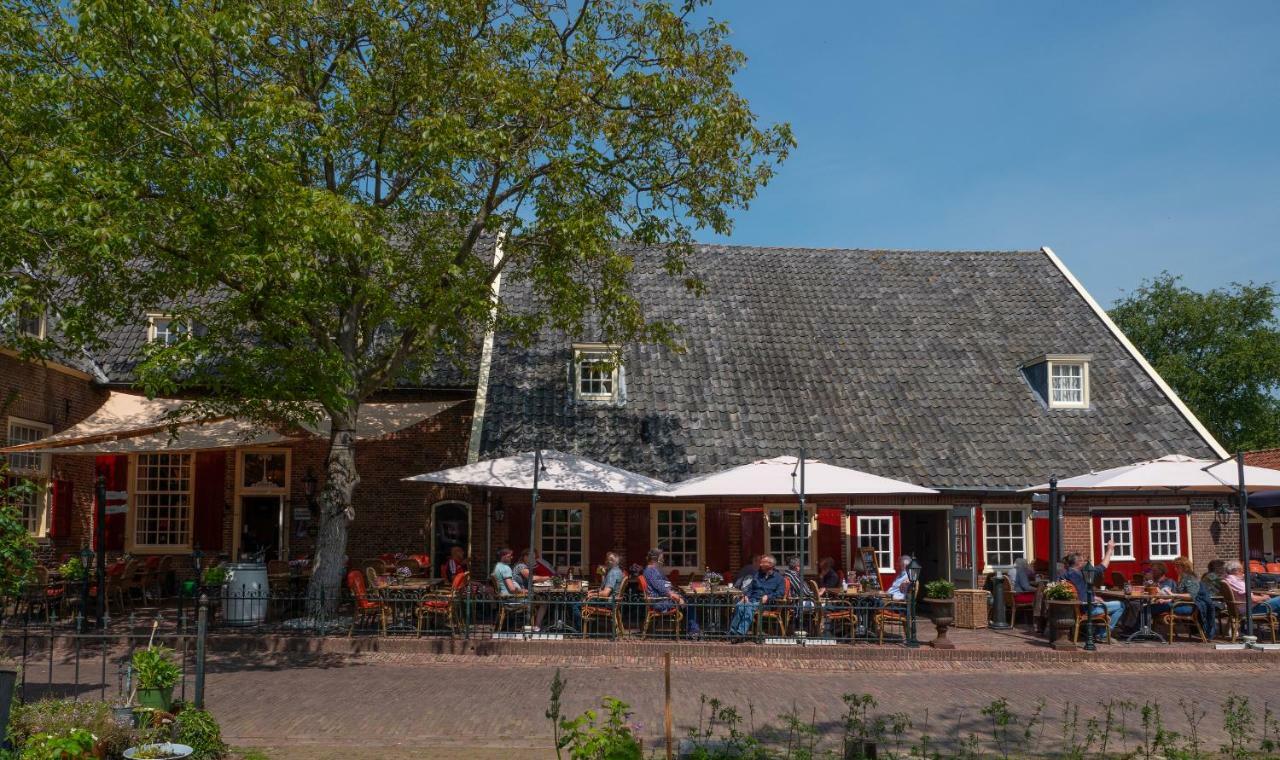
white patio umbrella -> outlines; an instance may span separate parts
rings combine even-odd
[[[794,496],[828,494],[937,494],[936,490],[855,470],[806,459],[802,476],[799,466],[800,460],[792,455],[760,460],[725,470],[695,477],[672,486],[662,494],[669,497],[754,495],[769,496]]]
[[[662,494],[667,487],[666,483],[646,476],[579,456],[550,449],[541,449],[541,471],[536,466],[537,454],[533,451],[409,477],[403,480],[492,488],[533,489],[564,491],[650,495]]]
[[[1237,465],[1233,460],[1224,461],[1199,459],[1181,455],[1169,455],[1159,458],[1058,480],[1057,487],[1059,491],[1156,491],[1210,493],[1234,493],[1239,489]],[[1280,489],[1280,470],[1245,465],[1244,478],[1246,491],[1253,492]],[[1022,492],[1049,491],[1048,483],[1021,489]]]

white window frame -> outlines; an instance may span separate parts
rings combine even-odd
[[[579,401],[599,403],[607,403],[616,402],[619,396],[621,377],[621,361],[619,347],[600,344],[576,344],[573,348],[573,382],[575,398]],[[584,373],[586,366],[604,363],[612,365],[608,378],[602,377],[592,382],[608,383],[609,388],[608,392],[583,392]]]
[[[537,506],[537,520],[535,538],[535,547],[549,563],[558,571],[563,565],[553,563],[548,559],[544,544],[544,538],[556,538],[552,536],[544,536],[544,521],[550,510],[565,510],[580,509],[584,515],[581,524],[581,564],[570,566],[572,571],[585,577],[591,560],[590,547],[590,505],[586,503],[542,503]]]
[[[778,567],[784,567],[787,559],[794,552],[780,551],[776,549],[773,543],[772,529],[773,523],[772,511],[786,510],[794,512],[800,510],[800,505],[795,503],[787,504],[766,504],[763,509],[764,515],[765,545],[765,553],[772,555]],[[808,534],[805,544],[804,556],[801,558],[805,573],[810,574],[816,573],[816,542],[817,538],[816,521],[816,507],[806,504],[804,508],[804,518],[808,525]],[[788,537],[779,537],[784,541]]]
[[[53,433],[53,428],[50,424],[13,416],[7,417],[6,438],[9,446],[27,443],[32,443]],[[37,454],[22,452],[15,452],[7,455],[8,462],[13,473],[33,480],[48,479],[50,475],[50,454],[46,453]],[[43,434],[34,438],[26,437],[16,438],[14,432],[15,427],[24,428],[30,431],[38,431]],[[36,458],[37,463],[35,467],[22,466],[13,460],[15,456],[24,458],[20,462],[32,457]]]
[[[249,495],[260,494],[270,495],[289,494],[291,481],[291,449],[285,448],[247,448],[237,450],[236,483],[236,492]],[[284,484],[280,486],[244,485],[246,455],[283,455],[285,460],[284,469]]]
[[[1136,561],[1133,516],[1120,516],[1112,517],[1104,515],[1099,517],[1099,538],[1100,542],[1099,551],[1104,551],[1108,540],[1108,535],[1119,532],[1117,528],[1119,523],[1125,523],[1125,530],[1128,534],[1129,553],[1125,554],[1114,553],[1111,560],[1128,561]],[[1108,522],[1114,523],[1110,529],[1108,527]]]
[[[189,323],[166,313],[155,312],[147,314],[148,322],[147,340],[149,344],[159,343],[166,346],[174,345],[184,339],[191,334],[191,327]],[[165,336],[180,336],[172,340],[160,340],[160,333],[157,322],[165,321]],[[184,330],[178,334],[171,328],[175,324],[183,326]]]
[[[876,551],[878,565],[877,572],[883,574],[891,574],[896,572],[894,562],[895,539],[894,516],[888,513],[876,513],[860,514],[852,515],[855,519],[853,538],[856,544],[851,549],[851,555],[856,554],[858,550],[865,546],[864,537],[869,534],[863,530],[863,520],[884,520],[888,527],[887,533],[870,533],[877,537],[887,537],[887,549]]]
[[[1148,554],[1151,561],[1160,560],[1165,561],[1175,559],[1181,555],[1182,533],[1182,517],[1175,515],[1152,515],[1147,518]],[[1158,553],[1156,549],[1154,525],[1158,521],[1173,521],[1172,538],[1173,553]],[[1161,531],[1167,534],[1168,529]]]
[[[151,452],[130,455],[130,479],[129,507],[126,523],[126,551],[133,553],[163,554],[168,553],[186,553],[191,551],[194,526],[195,462],[194,454],[187,452]],[[174,456],[185,457],[187,470],[187,491],[145,492],[178,494],[186,496],[185,517],[186,530],[181,543],[169,544],[142,544],[137,541],[137,532],[142,510],[142,493],[138,483],[142,480],[143,459],[152,456]]]
[[[1089,407],[1090,403],[1089,360],[1083,358],[1067,357],[1049,358],[1046,362],[1046,386],[1047,402],[1050,408],[1080,409]],[[1081,396],[1080,401],[1072,401],[1058,400],[1055,393],[1054,372],[1057,367],[1078,367],[1080,372]]]
[[[37,340],[44,340],[47,335],[48,321],[47,310],[41,309],[36,317],[37,321],[37,330],[33,332],[24,328],[23,322],[26,317],[20,310],[16,317],[17,332],[21,335]]]
[[[680,574],[702,572],[705,561],[705,552],[707,537],[704,505],[700,504],[653,503],[650,510],[650,546],[663,549],[666,566],[670,569],[678,570]],[[659,537],[659,514],[662,511],[696,512],[695,558],[694,565],[674,563],[671,552],[662,546],[663,539]]]
[[[995,567],[1005,568],[1013,566],[1015,562],[996,563],[991,560],[994,553],[1005,554],[1014,554],[1014,560],[1018,555],[1030,561],[1030,552],[1028,542],[1029,530],[1028,525],[1029,515],[1027,510],[1011,506],[998,506],[983,507],[983,551],[984,563],[988,569]],[[998,549],[993,552],[991,545],[992,539],[999,540],[1001,536],[992,536],[990,530],[993,525],[1000,525],[1017,526],[1021,533],[1018,537],[1021,545],[1020,553],[1014,549],[1006,550]],[[995,513],[1013,513],[1018,515],[1017,522],[992,522],[990,516]],[[1011,535],[1010,539],[1016,538]]]

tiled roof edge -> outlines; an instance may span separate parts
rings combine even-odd
[[[1107,313],[1048,246],[1042,246],[1040,249],[1088,305],[1116,339],[1143,369],[1174,406],[1213,450],[1221,457],[1226,458],[1228,453],[1148,361],[1139,350],[1118,327]]]

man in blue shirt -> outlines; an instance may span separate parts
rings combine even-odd
[[[743,598],[736,605],[730,627],[730,634],[739,638],[747,636],[757,610],[762,605],[781,602],[785,596],[785,588],[782,574],[775,571],[775,559],[769,555],[765,555],[760,558],[757,571]]]
[[[623,572],[620,566],[620,556],[613,552],[608,552],[606,556],[606,571],[599,590],[588,592],[584,601],[573,603],[573,614],[579,629],[581,629],[581,609],[585,604],[594,607],[609,608],[617,603],[623,578]]]
[[[646,557],[647,565],[643,572],[643,576],[646,586],[646,595],[651,600],[658,600],[653,602],[654,609],[665,612],[676,606],[683,607],[689,636],[701,636],[701,631],[692,609],[687,608],[685,600],[674,588],[661,569],[663,554],[662,549],[650,549]]]
[[[1063,574],[1063,579],[1071,583],[1075,589],[1082,606],[1086,604],[1087,594],[1087,585],[1082,569],[1086,563],[1084,555],[1078,552],[1072,552],[1064,559],[1067,568]],[[1097,613],[1105,611],[1109,620],[1106,631],[1095,635],[1095,639],[1101,642],[1106,640],[1119,622],[1124,608],[1122,603],[1116,599],[1103,602],[1094,601],[1093,612]],[[1103,556],[1099,564],[1102,571],[1108,566],[1114,551],[1114,540],[1109,540],[1106,545]]]

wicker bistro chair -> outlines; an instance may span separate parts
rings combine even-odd
[[[470,578],[469,571],[456,574],[447,591],[430,594],[419,604],[416,611],[417,635],[421,636],[425,618],[442,618],[449,629],[451,636],[455,635],[461,627],[461,617],[458,609]]]
[[[1234,592],[1226,583],[1221,583],[1221,590],[1226,609],[1226,616],[1228,628],[1230,632],[1230,641],[1235,642],[1243,630],[1243,614],[1237,604]],[[1272,643],[1277,643],[1277,629],[1280,625],[1280,621],[1275,614],[1270,612],[1256,613],[1250,612],[1249,614],[1253,621],[1255,629],[1259,626],[1270,629]]]
[[[886,601],[885,605],[876,611],[873,617],[879,643],[883,645],[885,632],[887,628],[895,627],[901,630],[903,641],[908,638],[908,614],[907,606],[910,602],[904,599],[903,601]],[[912,593],[917,601],[924,583],[918,580],[913,586]]]
[[[616,592],[607,600],[588,600],[581,606],[582,632],[585,637],[594,622],[597,628],[601,622],[609,621],[611,629],[611,637],[616,638],[625,631],[621,618],[621,605],[620,601],[624,594],[629,580],[628,576],[624,573],[623,578]]]
[[[764,625],[767,620],[776,625],[779,631],[778,635],[784,637],[790,626],[794,601],[791,591],[790,579],[784,576],[784,594],[781,600],[771,601],[766,605],[758,606],[755,613],[754,627],[758,636],[764,634]]]
[[[1012,576],[1002,574],[1002,589],[1004,596],[1004,604],[1009,616],[1009,625],[1013,626],[1016,622],[1019,613],[1025,613],[1030,617],[1034,617],[1035,605],[1035,592],[1027,592],[1020,594],[1014,591]],[[991,576],[992,581],[995,576]]]
[[[136,559],[131,559],[126,562],[121,578],[120,590],[125,604],[129,604],[136,599],[134,592],[138,593],[144,603],[146,602],[145,581],[142,564]]]
[[[841,598],[825,596],[818,596],[818,588],[815,581],[809,581],[818,600],[817,609],[818,613],[816,624],[821,635],[828,624],[834,634],[837,628],[848,628],[848,635],[851,639],[857,630],[858,620],[854,605],[846,598]]]
[[[353,606],[352,623],[349,632],[349,638],[353,635],[357,622],[362,619],[366,620],[377,619],[379,623],[381,632],[385,637],[391,612],[391,608],[376,597],[376,592],[371,594],[366,584],[365,574],[357,570],[353,570],[347,573],[347,583],[354,599]]]
[[[648,592],[648,585],[643,575],[639,575],[637,578],[645,605],[645,617],[642,628],[641,637],[646,639],[655,623],[669,622],[674,636],[679,641],[681,624],[684,617],[679,605],[672,603],[671,607],[665,610],[657,608],[658,599],[651,598]]]
[[[1199,609],[1194,603],[1177,600],[1172,603],[1170,610],[1160,613],[1156,621],[1156,625],[1168,625],[1168,636],[1167,643],[1173,644],[1175,632],[1175,625],[1179,623],[1186,625],[1189,639],[1192,633],[1192,625],[1199,636],[1202,643],[1207,643],[1207,638],[1200,620]],[[1190,614],[1175,613],[1176,607],[1190,604],[1191,610]]]
[[[1125,584],[1129,582],[1125,577],[1123,573],[1118,571],[1110,571],[1110,583],[1118,589],[1122,589]]]
[[[1073,630],[1073,643],[1078,643],[1080,630],[1082,625],[1087,625],[1090,634],[1095,626],[1101,625],[1108,633],[1106,640],[1109,644],[1111,640],[1110,619],[1104,608],[1102,611],[1084,610],[1074,586],[1068,583],[1066,586],[1077,603],[1074,607],[1075,611],[1075,620]]]
[[[509,616],[514,620],[523,615],[529,620],[530,601],[527,595],[513,596],[504,596],[498,580],[494,575],[489,575],[493,587],[498,611],[498,616],[494,628],[495,632],[502,631]]]

